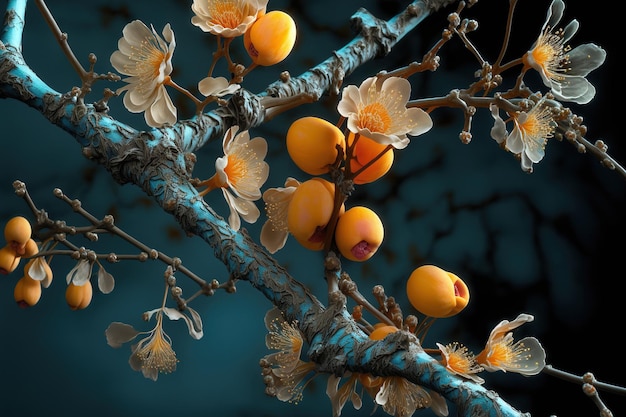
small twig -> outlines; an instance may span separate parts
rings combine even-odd
[[[552,365],[546,365],[542,372],[566,381],[580,384],[589,383],[587,374],[581,376],[575,375],[565,371],[554,368]],[[626,387],[619,386],[598,381],[594,377],[592,384],[593,386],[602,391],[608,392],[619,395],[626,396]]]
[[[81,80],[85,80],[88,76],[87,71],[82,66],[74,54],[67,41],[68,37],[67,34],[62,32],[53,16],[43,0],[36,0],[36,3],[41,13],[54,35],[58,43],[72,66],[78,74]]]

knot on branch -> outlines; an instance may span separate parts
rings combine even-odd
[[[397,41],[398,35],[391,29],[386,21],[377,18],[364,8],[360,8],[351,18],[351,26],[354,31],[359,32],[364,39],[375,42],[379,47],[376,57],[378,58],[383,57],[391,51],[392,47]]]
[[[231,123],[227,123],[228,126],[238,125],[240,130],[241,131],[246,130],[259,125],[263,122],[265,115],[263,106],[260,97],[244,89],[240,88],[232,95],[226,107],[229,114],[224,116],[232,118]]]
[[[456,0],[423,0],[423,3],[426,5],[427,9],[431,11],[431,12],[435,12],[442,8],[443,8],[451,4],[456,2]]]

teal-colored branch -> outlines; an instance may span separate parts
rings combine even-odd
[[[353,23],[359,27],[360,35],[326,61],[297,78],[288,78],[272,85],[263,94],[255,95],[243,90],[231,98],[226,106],[164,128],[140,131],[114,119],[96,105],[78,103],[76,92],[60,93],[51,88],[28,67],[22,55],[22,34],[27,0],[9,0],[0,37],[0,98],[20,101],[37,110],[48,120],[67,132],[79,142],[85,156],[105,167],[120,184],[131,183],[138,186],[176,219],[185,231],[202,238],[225,265],[234,279],[247,281],[282,311],[289,322],[297,322],[309,346],[308,356],[317,364],[320,372],[344,375],[347,371],[364,372],[385,376],[401,376],[440,394],[455,403],[461,416],[499,416],[518,417],[522,415],[491,391],[453,375],[422,350],[418,340],[408,333],[398,332],[381,341],[372,341],[358,327],[348,312],[341,294],[332,292],[330,305],[326,308],[301,283],[296,280],[243,230],[236,232],[202,198],[190,181],[194,160],[192,153],[212,139],[219,138],[231,125],[238,124],[243,130],[263,123],[267,104],[278,98],[306,94],[317,98],[328,92],[336,94],[346,75],[365,62],[388,53],[398,40],[416,27],[430,12],[450,3],[450,0],[415,0],[397,17],[387,22],[378,20],[364,10],[359,10],[353,17]]]

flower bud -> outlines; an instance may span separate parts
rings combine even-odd
[[[263,66],[268,66],[276,64],[285,59],[291,51],[295,43],[296,37],[296,26],[294,21],[289,14],[284,12],[275,10],[260,16],[244,34],[244,47],[255,64]]]
[[[433,265],[424,265],[415,269],[411,274],[407,282],[406,290],[409,301],[413,307],[423,314],[427,316],[438,318],[450,317],[457,314],[466,307],[469,301],[469,290],[465,283],[456,275]]]

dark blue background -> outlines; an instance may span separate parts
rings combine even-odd
[[[579,155],[571,145],[550,140],[544,159],[530,176],[522,172],[516,159],[500,150],[488,134],[493,119],[485,112],[475,120],[471,145],[462,145],[458,138],[463,116],[457,111],[434,111],[435,129],[413,140],[407,149],[397,153],[393,170],[383,180],[358,188],[349,204],[365,204],[379,212],[386,226],[385,244],[371,261],[361,264],[347,262],[343,265],[366,295],[378,282],[402,303],[405,314],[413,313],[404,295],[404,283],[414,266],[432,262],[460,275],[471,288],[471,303],[460,316],[437,322],[424,344],[460,340],[478,353],[495,323],[527,311],[536,317],[515,335],[535,335],[544,343],[550,365],[580,374],[590,370],[602,381],[624,384],[620,353],[622,268],[625,196],[623,179],[602,167],[592,155]],[[221,293],[192,305],[203,315],[205,338],[192,341],[181,322],[165,323],[180,362],[174,375],[161,375],[155,383],[128,367],[129,346],[115,350],[106,345],[104,330],[111,321],[123,321],[144,329],[140,313],[160,305],[164,266],[153,262],[104,264],[117,280],[114,293],[96,294],[88,310],[71,312],[63,300],[65,275],[74,264],[58,256],[52,263],[56,279],[36,307],[21,311],[13,301],[13,287],[21,270],[0,279],[2,386],[0,393],[0,416],[80,415],[99,416],[319,416],[332,414],[322,375],[311,382],[300,405],[285,404],[265,396],[258,361],[265,354],[263,316],[272,305],[245,282],[238,283],[236,295]],[[174,221],[132,185],[117,186],[103,169],[84,158],[72,138],[21,103],[4,100],[0,102],[1,138],[0,219],[30,214],[25,203],[13,193],[12,180],[25,180],[36,203],[53,217],[77,224],[86,224],[51,193],[57,186],[96,216],[114,213],[117,225],[153,247],[176,257],[205,279],[227,280],[224,266],[212,259],[210,248],[199,239],[183,236]],[[138,18],[160,30],[169,21],[177,38],[174,79],[190,87],[207,73],[215,40],[190,24],[190,1],[95,1],[50,2],[49,6],[84,66],[89,52],[97,54],[99,73],[112,70],[108,60],[126,23]],[[347,20],[360,5],[387,20],[405,3],[398,1],[270,1],[268,8],[290,11],[299,28],[295,53],[276,67],[255,69],[243,86],[258,93],[285,69],[295,76],[329,56],[353,37]],[[591,105],[573,110],[585,117],[590,139],[604,138],[611,154],[626,160],[616,107],[610,103],[617,92],[617,45],[608,32],[607,11],[570,1],[565,21],[578,17],[582,27],[572,43],[595,42],[609,51],[605,65],[590,76],[599,92]],[[527,378],[514,374],[486,374],[486,383],[519,409],[537,416],[598,415],[578,386],[543,375]],[[28,7],[24,51],[27,61],[52,87],[63,93],[79,82],[33,4]],[[271,175],[265,187],[282,186],[286,177],[308,178],[288,161],[282,141],[289,124],[304,113],[336,120],[336,98],[326,98],[320,103],[305,106],[251,132],[269,140]],[[470,84],[476,65],[457,39],[444,49],[440,71],[413,76],[415,96],[441,95]],[[381,69],[391,70],[420,59],[444,28],[446,12],[430,18],[385,59],[369,63],[345,81],[354,85]],[[276,256],[296,278],[307,284],[322,301],[326,300],[320,253],[305,251],[291,237],[286,248]],[[497,56],[506,3],[483,0],[467,14],[480,20],[480,29],[472,38],[490,62]],[[549,1],[519,2],[512,49],[519,54],[529,48],[542,25]],[[214,142],[200,152],[194,175],[205,178],[214,173],[214,159],[222,154],[220,142]],[[126,115],[119,98],[111,101],[111,114],[144,129],[142,115]],[[94,249],[103,252],[128,250],[106,235]],[[624,408],[624,397],[606,394],[604,398],[617,417]],[[365,396],[363,409],[356,413],[348,403],[342,416],[370,416],[371,402]],[[219,213],[228,216],[220,193],[206,197]],[[176,102],[183,117],[190,116],[191,102],[180,99]],[[179,281],[188,295],[195,289],[181,275]],[[246,226],[253,236],[259,236],[260,223]],[[104,83],[96,85],[92,101],[99,99]]]

